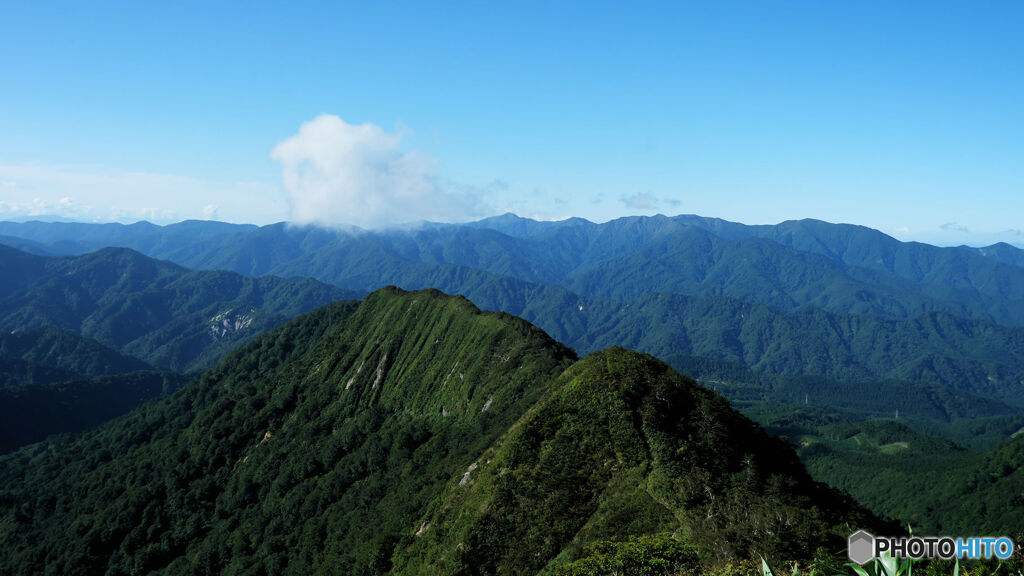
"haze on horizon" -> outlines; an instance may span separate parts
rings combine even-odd
[[[946,244],[1024,243],[1024,116],[1018,104],[1024,83],[1016,69],[1023,43],[1015,28],[1024,9],[1011,3],[976,6],[958,4],[844,5],[798,2],[771,6],[750,2],[725,7],[650,3],[624,8],[586,4],[467,5],[435,11],[416,4],[345,7],[303,5],[23,5],[8,7],[0,48],[6,79],[0,106],[0,220],[46,215],[83,221],[176,221],[193,218],[264,224],[277,221],[375,227],[420,220],[466,221],[508,212],[538,219],[581,217],[600,222],[627,215],[694,213],[754,225],[807,217],[866,225],[901,239]]]

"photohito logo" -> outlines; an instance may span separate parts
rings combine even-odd
[[[997,558],[1003,560],[1010,558],[1014,550],[1013,541],[1007,537],[976,537],[962,538],[940,537],[876,537],[864,530],[859,530],[848,537],[848,558],[861,566],[886,552],[895,558],[912,559],[934,558],[951,559],[955,558],[966,559]]]

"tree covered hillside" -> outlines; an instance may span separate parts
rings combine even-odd
[[[0,245],[0,269],[7,271],[0,283],[0,331],[13,332],[53,327],[74,332],[160,368],[183,372],[205,368],[238,344],[290,318],[332,301],[359,295],[308,279],[248,278],[229,272],[190,271],[172,263],[154,260],[127,249],[109,248],[81,256],[56,258],[31,255]]]
[[[577,218],[561,222],[538,222],[509,214],[462,225],[426,224],[418,228],[374,231],[291,226],[283,223],[256,228],[194,221],[170,226],[71,225],[34,223],[0,223],[0,231],[53,249],[77,237],[82,249],[106,243],[131,247],[199,269],[225,269],[252,276],[310,277],[351,290],[372,290],[389,284],[408,289],[434,288],[465,296],[483,309],[504,311],[527,319],[583,354],[616,344],[665,357],[669,355],[707,356],[741,363],[769,373],[864,381],[895,378],[954,388],[1017,404],[1024,402],[1021,336],[1024,324],[1024,268],[1017,266],[1019,250],[1007,245],[985,250],[939,247],[902,242],[865,227],[806,220],[785,222],[772,226],[751,226],[689,215],[620,218],[600,225]],[[185,228],[195,233],[195,240],[181,232]]]
[[[50,434],[80,431],[127,412],[148,400],[171,392],[184,383],[185,377],[170,372],[159,371],[138,359],[126,356],[95,341],[65,330],[46,328],[0,335],[0,453],[4,453],[23,445],[41,440]]]
[[[105,346],[94,340],[82,337],[72,332],[51,327],[33,330],[8,332],[0,335],[0,387],[50,384],[74,378],[89,378],[142,370],[153,370],[151,366],[140,360],[122,354]]]
[[[872,314],[894,319],[909,318],[932,310],[1008,325],[1024,325],[1024,272],[1022,250],[1003,244],[985,249],[943,248],[917,243],[904,243],[867,227],[808,220],[790,221],[770,226],[753,226],[690,215],[622,218],[599,224],[576,218],[558,222],[538,222],[508,214],[467,224],[427,224],[419,228],[372,231],[291,226],[283,222],[258,228],[213,222],[185,222],[164,227],[141,223],[129,226],[55,223],[0,223],[0,233],[57,248],[70,241],[78,244],[65,252],[78,254],[109,246],[127,247],[192,268],[232,270],[247,275],[308,276],[352,290],[372,290],[388,284],[411,285],[446,268],[480,271],[529,283],[558,285],[582,296],[612,296],[619,300],[655,292],[725,296],[764,303],[786,310],[810,305],[838,314]],[[623,282],[632,277],[643,282]]]
[[[730,409],[724,401],[650,357],[615,348],[577,362],[571,351],[517,317],[480,311],[463,298],[385,288],[359,305],[337,303],[294,320],[246,345],[176,393],[84,435],[55,438],[0,458],[0,572],[61,574],[295,574],[456,573],[462,565],[502,573],[518,573],[526,567],[553,569],[586,559],[597,544],[643,535],[685,547],[703,564],[764,551],[782,558],[805,556],[817,543],[838,546],[846,529],[875,522],[852,501],[811,482],[790,448]],[[522,539],[495,540],[505,530]]]

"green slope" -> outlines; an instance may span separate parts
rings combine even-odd
[[[102,573],[139,563],[151,569],[175,561],[170,573],[196,569],[209,573],[246,573],[269,556],[291,562],[295,573],[312,573],[299,567],[314,564],[335,567],[341,573],[376,572],[389,555],[394,539],[465,460],[485,448],[523,412],[571,359],[571,353],[522,321],[504,315],[480,315],[469,302],[432,293],[405,295],[384,291],[373,296],[353,315],[350,305],[335,305],[278,329],[237,353],[178,393],[62,448],[31,448],[2,459],[3,486],[11,488],[0,501],[39,502],[58,499],[44,520],[24,525],[17,515],[4,517],[2,538],[10,552],[35,541],[55,543],[50,550],[38,546],[3,559],[2,566],[53,566],[52,573]],[[66,540],[61,526],[73,523],[80,534],[75,546],[55,545]],[[39,458],[52,464],[26,467],[27,462]],[[301,517],[308,533],[291,525]],[[43,471],[59,462],[60,474]],[[320,532],[330,535],[326,548]]]
[[[811,557],[815,546],[826,542],[838,547],[854,526],[872,523],[856,504],[809,480],[787,443],[767,437],[755,424],[731,410],[724,400],[653,358],[622,349],[611,349],[586,357],[559,377],[557,388],[526,414],[499,443],[473,461],[459,480],[452,480],[396,557],[396,569],[402,573],[542,573],[579,558],[585,548],[598,542],[666,532],[678,534],[706,557],[717,561],[759,553],[776,557]]]
[[[945,387],[918,382],[894,380],[858,381],[834,381],[819,377],[799,376],[781,376],[754,371],[738,363],[703,357],[674,355],[665,358],[667,363],[682,373],[690,374],[704,386],[721,394],[735,407],[765,426],[780,426],[774,419],[780,413],[822,411],[830,415],[828,420],[864,421],[873,419],[890,420],[895,419],[919,432],[944,438],[968,449],[981,451],[995,448],[1024,425],[1024,415],[1018,407]]]
[[[767,511],[780,505],[786,519],[779,537],[755,529],[720,553],[742,555],[759,549],[800,556],[817,542],[827,543],[836,521],[857,510],[846,500],[810,482],[792,451],[728,408],[727,403],[649,357],[615,349],[574,364],[575,355],[526,322],[504,314],[482,313],[466,300],[432,291],[408,293],[389,288],[370,295],[361,305],[335,304],[301,317],[253,341],[174,394],[84,435],[52,439],[0,458],[0,572],[59,574],[363,574],[412,572],[412,558],[423,558],[415,534],[434,514],[447,515],[460,488],[481,489],[483,476],[502,477],[484,456],[505,459],[525,484],[499,503],[511,516],[478,516],[469,523],[499,552],[479,568],[509,566],[516,554],[491,537],[505,528],[521,531],[532,554],[522,568],[573,560],[586,542],[673,529],[712,561],[721,538],[715,531],[744,521],[776,526]],[[482,465],[466,486],[458,486],[472,463]],[[436,552],[450,553],[449,541]],[[811,538],[796,542],[785,535]]]
[[[72,332],[51,327],[21,332],[0,334],[0,387],[55,383],[74,378],[90,378],[143,370],[153,370],[151,366],[140,360],[120,353],[105,346],[94,340],[82,337]]]
[[[967,451],[952,443],[914,430],[914,422],[883,420],[851,422],[836,414],[813,408],[764,407],[751,411],[752,415],[776,433],[784,433],[797,444],[800,457],[814,478],[847,492],[876,513],[899,519],[920,534],[1002,534],[1021,539],[1024,535],[1024,478],[1019,472],[1024,462],[1024,438],[1008,439],[999,446],[983,453]]]
[[[47,328],[0,335],[0,454],[41,439],[51,434],[77,432],[96,425],[131,410],[146,401],[177,389],[186,380],[177,374],[157,371],[151,366],[135,358],[123,355],[95,341],[65,330]]]
[[[888,379],[925,382],[1014,403],[1024,400],[1024,330],[960,318],[933,312],[907,321],[884,320],[870,316],[833,315],[815,308],[788,315],[763,305],[746,303],[728,298],[701,298],[664,294],[646,296],[590,325],[586,343],[577,346],[584,351],[621,343],[666,358],[676,354],[713,357],[738,362],[763,372],[795,376],[815,375],[837,380],[858,381]]]
[[[124,414],[148,401],[170,393],[182,386],[187,379],[171,372],[141,371],[86,379],[74,378],[52,383],[11,386],[0,389],[0,455],[55,434],[81,432]]]

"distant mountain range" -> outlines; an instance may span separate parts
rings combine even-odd
[[[0,223],[0,235],[16,237],[54,253],[79,254],[110,246],[126,247],[191,268],[230,270],[247,275],[307,276],[347,288],[369,291],[384,283],[401,284],[444,268],[470,268],[531,283],[556,284],[585,296],[633,297],[648,292],[722,295],[790,309],[811,305],[836,313],[871,313],[899,319],[935,310],[1012,325],[1024,324],[1024,294],[1018,289],[1024,281],[1024,251],[1004,243],[985,248],[941,248],[919,243],[904,243],[866,227],[809,220],[791,221],[772,226],[751,226],[696,216],[628,217],[597,225],[581,219],[541,223],[509,214],[463,225],[429,224],[415,230],[341,231],[277,224],[261,227],[192,220],[163,227],[147,224]]]
[[[52,327],[0,334],[0,388],[15,386],[51,384],[75,378],[90,378],[143,370],[152,370],[152,366],[138,359],[126,356],[95,341],[65,330],[56,329]]]
[[[668,357],[682,355],[719,357],[773,373],[859,380],[892,378],[927,382],[1016,403],[1024,400],[1024,251],[1003,244],[983,249],[947,248],[901,242],[869,228],[810,220],[792,221],[772,226],[751,226],[696,216],[622,218],[598,225],[578,218],[559,222],[538,222],[509,214],[463,225],[433,224],[413,230],[341,231],[278,224],[260,227],[193,221],[161,227],[147,224],[0,223],[0,234],[33,244],[36,251],[77,252],[113,245],[124,246],[192,268],[226,270],[249,276],[309,277],[352,291],[370,291],[391,284],[407,289],[433,288],[464,295],[483,308],[504,311],[527,318],[583,354],[616,344]]]

